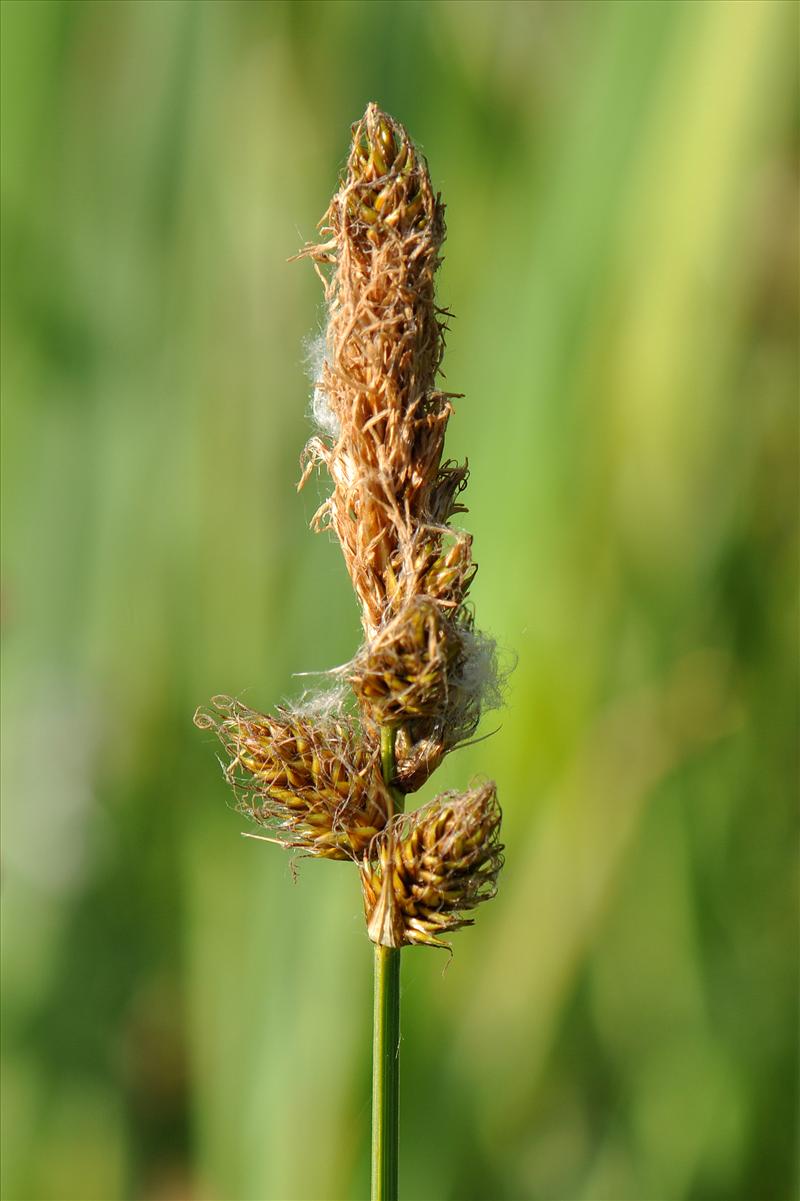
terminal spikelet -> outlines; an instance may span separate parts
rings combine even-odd
[[[194,723],[202,729],[214,728],[230,757],[224,770],[237,796],[237,809],[261,825],[275,829],[276,841],[289,848],[300,849],[313,856],[340,860],[360,857],[386,823],[393,810],[392,796],[382,779],[379,754],[346,719],[316,720],[304,714],[280,709],[277,716],[261,715],[229,697],[216,697],[210,710],[198,710]]]
[[[482,901],[494,897],[503,860],[499,835],[501,816],[494,785],[489,783],[463,793],[447,792],[412,814],[396,816],[378,840],[377,852],[365,858],[361,866],[362,886],[368,930],[372,941],[392,947],[415,944],[450,947],[442,936],[470,924],[475,920],[465,915]]]
[[[320,226],[327,240],[302,252],[318,264],[325,283],[328,308],[325,354],[316,388],[333,420],[334,437],[313,439],[308,448],[308,466],[319,460],[328,467],[334,490],[317,515],[317,525],[330,526],[337,535],[359,600],[368,639],[380,628],[390,607],[395,613],[420,592],[418,557],[439,557],[443,528],[459,507],[456,499],[465,481],[466,468],[441,460],[452,395],[437,388],[436,379],[444,348],[445,312],[435,304],[434,279],[445,234],[444,207],[432,189],[426,162],[402,126],[372,104],[354,128],[346,174]]]

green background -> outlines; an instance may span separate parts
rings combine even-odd
[[[323,484],[295,493],[309,401],[303,342],[322,321],[321,289],[308,263],[287,264],[323,214],[347,149],[349,127],[373,98],[404,122],[427,154],[450,226],[439,296],[455,313],[446,360],[447,387],[465,394],[449,427],[448,454],[471,460],[468,524],[480,568],[473,592],[478,620],[517,661],[504,711],[483,720],[492,738],[449,758],[436,786],[463,788],[476,773],[497,779],[508,854],[499,896],[455,942],[455,959],[424,949],[404,952],[401,1189],[405,1201],[785,1201],[794,1195],[796,1104],[796,324],[797,9],[792,3],[18,3],[2,3],[3,393],[4,1198],[8,1201],[291,1201],[364,1197],[368,1173],[371,962],[354,871],[344,864],[300,862],[297,883],[281,850],[242,839],[209,737],[191,726],[195,706],[222,691],[267,710],[316,681],[294,675],[343,663],[358,644],[358,616],[337,546],[307,530]]]

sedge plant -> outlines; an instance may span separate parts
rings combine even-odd
[[[367,935],[374,945],[372,1198],[390,1201],[397,1196],[401,950],[411,946],[449,948],[448,934],[473,922],[472,909],[495,894],[502,861],[501,816],[494,783],[482,782],[463,792],[447,792],[407,813],[407,799],[423,785],[448,753],[472,737],[484,707],[498,699],[494,642],[477,631],[467,597],[475,572],[471,536],[453,522],[464,510],[467,467],[444,458],[444,435],[456,396],[437,386],[449,313],[435,304],[435,279],[445,235],[444,204],[433,190],[426,161],[400,124],[371,103],[354,127],[346,170],[320,226],[322,241],[306,246],[298,257],[311,258],[324,284],[327,320],[314,386],[313,411],[319,431],[306,446],[301,487],[318,465],[328,473],[332,487],[311,525],[337,537],[361,610],[363,644],[339,674],[333,702],[287,707],[267,717],[223,696],[195,715],[198,727],[215,729],[227,752],[226,772],[242,812],[269,831],[265,838],[306,856],[351,862],[359,871]]]

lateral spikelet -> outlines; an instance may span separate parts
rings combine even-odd
[[[396,816],[381,838],[377,862],[365,857],[361,869],[366,921],[372,941],[396,948],[410,943],[449,948],[442,936],[474,922],[465,914],[496,894],[497,878],[503,861],[499,833],[501,817],[494,784],[489,783],[463,793],[447,792],[412,814]]]
[[[394,810],[391,794],[383,782],[378,751],[370,748],[352,723],[345,720],[317,720],[303,714],[280,709],[277,716],[261,715],[229,697],[216,697],[210,710],[198,710],[194,722],[201,729],[214,729],[230,755],[224,770],[236,793],[238,810],[259,824],[271,828],[278,843],[317,857],[342,860],[360,857],[383,828]]]

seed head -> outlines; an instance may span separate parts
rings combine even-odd
[[[436,716],[446,705],[449,672],[460,651],[460,640],[453,624],[447,620],[439,606],[420,596],[389,621],[361,650],[349,667],[347,678],[364,709],[376,724],[393,724],[417,717]]]
[[[497,877],[503,862],[499,834],[501,818],[494,784],[485,784],[462,794],[447,792],[420,810],[394,818],[377,842],[377,856],[365,857],[360,871],[369,936],[373,942],[396,947],[411,944],[450,947],[440,936],[474,922],[464,914],[496,894]]]
[[[397,610],[420,593],[421,557],[427,564],[440,557],[443,531],[465,477],[465,469],[441,462],[446,423],[451,412],[451,396],[437,388],[436,378],[443,352],[446,313],[435,305],[434,279],[444,234],[444,207],[432,189],[426,162],[400,124],[371,104],[354,128],[346,174],[321,224],[324,241],[303,251],[323,269],[328,311],[325,352],[317,385],[336,434],[313,439],[307,449],[307,473],[316,461],[326,464],[334,490],[315,518],[316,527],[331,527],[339,539],[350,576],[361,603],[364,628],[368,639],[382,626],[391,605]]]
[[[237,809],[261,825],[274,829],[278,843],[314,856],[333,859],[352,859],[361,856],[394,811],[391,795],[382,778],[379,753],[347,719],[317,721],[306,715],[281,709],[276,717],[260,714],[227,697],[215,697],[210,710],[198,710],[194,722],[199,728],[215,730],[230,756],[224,770],[237,796]]]

